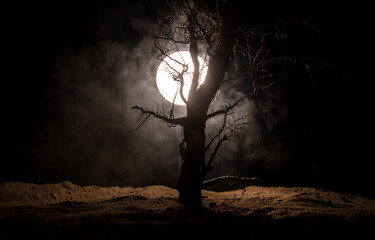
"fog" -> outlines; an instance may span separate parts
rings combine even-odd
[[[56,176],[71,179],[81,184],[116,185],[143,185],[158,184],[175,185],[181,162],[178,151],[178,145],[181,140],[182,131],[179,126],[173,127],[158,119],[151,118],[142,124],[145,117],[131,107],[135,105],[161,112],[169,113],[171,104],[164,100],[157,89],[155,80],[156,70],[160,62],[154,59],[150,54],[152,49],[151,39],[146,37],[131,48],[113,41],[105,41],[77,52],[66,52],[57,58],[53,74],[53,83],[59,86],[56,90],[51,85],[46,93],[59,96],[59,103],[55,111],[59,114],[59,120],[54,122],[47,119],[37,138],[46,144],[34,146],[41,160],[36,163],[39,169],[48,169],[45,179],[52,179]],[[216,174],[237,174],[251,143],[258,144],[260,136],[254,119],[255,105],[250,101],[245,101],[237,107],[232,115],[228,116],[228,126],[236,119],[244,116],[251,123],[224,145],[215,164]],[[218,99],[224,99],[228,102],[233,102],[244,94],[232,86],[229,90],[220,91],[211,109],[220,109],[223,103]],[[222,116],[207,122],[207,134],[216,134],[222,124]],[[175,117],[182,117],[186,111],[184,106],[175,106]]]
[[[152,56],[152,38],[140,29],[151,30],[157,27],[159,17],[167,14],[164,1],[143,1],[113,1],[73,2],[63,1],[49,4],[35,3],[23,3],[21,7],[14,5],[6,8],[15,14],[8,17],[9,23],[5,29],[4,57],[7,76],[4,81],[3,103],[4,107],[5,149],[6,157],[0,170],[1,181],[22,181],[39,183],[58,182],[68,180],[80,185],[123,186],[140,186],[162,184],[175,187],[181,160],[177,149],[182,135],[181,127],[172,127],[158,119],[150,118],[140,127],[143,120],[138,111],[130,109],[135,105],[153,110],[169,112],[170,104],[162,98],[157,89],[155,79],[157,68],[160,62]],[[293,4],[293,8],[287,6],[267,8],[257,6],[260,11],[248,13],[246,9],[238,8],[241,27],[253,24],[268,23],[282,15],[293,19],[314,20],[322,25],[320,36],[301,27],[292,27],[281,48],[277,45],[269,44],[270,53],[310,57],[324,63],[313,65],[310,72],[315,82],[314,88],[309,74],[302,69],[284,65],[278,71],[287,73],[274,78],[276,84],[251,99],[245,99],[228,117],[228,125],[241,118],[248,123],[222,147],[214,164],[214,170],[207,178],[223,175],[259,176],[263,185],[307,185],[312,184],[357,188],[358,184],[369,182],[371,170],[367,155],[372,151],[368,140],[372,123],[370,112],[371,93],[368,86],[371,73],[369,63],[363,60],[363,54],[368,52],[369,40],[354,37],[366,31],[366,14],[357,20],[359,28],[353,28],[354,33],[342,39],[343,33],[354,20],[346,18],[353,7],[347,7],[333,19],[331,9],[318,7],[320,15]],[[224,104],[232,103],[250,89],[251,84],[244,78],[225,85],[218,92],[211,106],[211,110],[220,109]],[[208,120],[206,132],[209,139],[221,125],[223,116]],[[175,117],[184,116],[184,107],[175,106]],[[231,68],[227,73],[228,78],[236,74]],[[352,173],[356,178],[347,178]],[[321,67],[329,65],[328,70]]]
[[[165,5],[158,2],[132,2],[125,4],[115,1],[105,3],[100,1],[89,5],[68,3],[59,7],[50,5],[50,12],[41,13],[41,19],[36,19],[32,11],[27,13],[33,16],[30,25],[37,26],[36,30],[32,28],[33,34],[38,34],[34,45],[41,50],[42,55],[38,52],[32,56],[33,60],[45,64],[47,68],[38,67],[43,73],[43,83],[38,77],[42,76],[38,73],[31,77],[41,85],[32,86],[31,90],[38,90],[40,101],[36,107],[42,112],[37,115],[37,123],[30,126],[34,134],[17,140],[15,157],[10,173],[5,174],[5,180],[20,180],[41,183],[69,180],[81,185],[98,185],[141,186],[157,184],[175,186],[181,162],[178,150],[182,132],[180,126],[172,127],[157,119],[149,119],[139,128],[144,119],[136,110],[130,108],[136,105],[153,110],[169,112],[170,104],[162,98],[156,87],[155,77],[157,68],[160,62],[152,56],[152,38],[141,30],[154,30],[157,26],[158,18],[165,13]],[[248,167],[258,163],[262,170],[273,173],[287,160],[283,143],[279,140],[272,138],[272,132],[276,124],[285,121],[287,110],[278,92],[267,91],[271,97],[261,102],[248,99],[243,100],[228,117],[227,122],[229,126],[242,117],[246,125],[224,144],[214,163],[214,170],[208,177],[230,174],[244,176],[257,175],[262,172],[249,171]],[[211,111],[222,108],[226,104],[234,102],[249,90],[249,82],[245,79],[240,79],[221,88],[211,106]],[[223,115],[207,121],[207,141],[221,128]],[[177,105],[174,112],[175,117],[184,116],[185,108]],[[17,164],[23,164],[23,170],[17,173]],[[250,152],[260,148],[257,154],[250,157]],[[25,126],[19,126],[20,132],[24,133]],[[234,74],[232,70],[226,74],[229,78]],[[46,44],[40,40],[45,38],[50,40]],[[267,137],[264,136],[264,129],[268,130]],[[22,18],[21,25],[27,25]],[[181,46],[181,50],[186,50],[186,46]],[[45,59],[43,53],[51,57]],[[32,6],[37,12],[38,6]]]

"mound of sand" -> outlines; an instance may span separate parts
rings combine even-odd
[[[245,233],[267,235],[276,235],[289,233],[300,234],[340,234],[368,234],[375,225],[375,199],[349,194],[345,194],[311,188],[262,187],[252,186],[239,190],[223,192],[203,191],[204,202],[202,207],[191,207],[177,203],[178,191],[164,186],[153,186],[142,188],[127,187],[123,188],[116,187],[78,186],[69,182],[40,185],[16,182],[0,183],[0,224],[2,228],[3,236],[15,238],[27,236],[42,238],[94,238],[123,237],[132,234],[157,236],[156,234],[176,236],[231,236],[236,235],[240,236]]]
[[[88,203],[102,201],[120,197],[133,196],[135,195],[147,198],[177,197],[177,191],[163,186],[155,186],[142,188],[124,187],[126,188],[112,187],[106,187],[106,188],[95,186],[89,186],[81,187],[68,181],[56,184],[48,184],[40,185],[18,182],[14,182],[0,183],[0,207],[29,206],[45,206],[51,204],[55,204],[67,201],[76,202],[84,202]]]

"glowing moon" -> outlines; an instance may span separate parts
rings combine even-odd
[[[184,66],[187,67],[187,71],[183,75],[184,82],[183,91],[183,95],[187,101],[192,80],[194,69],[194,65],[191,59],[190,52],[186,51],[179,51],[172,54],[165,58],[163,62],[159,66],[157,70],[156,81],[158,89],[162,96],[168,101],[177,105],[185,105],[185,104],[180,95],[180,90],[181,84],[179,81],[175,80],[179,73],[182,73],[184,69]],[[204,62],[202,58],[198,57],[200,64],[200,75],[198,87],[204,82],[207,72],[207,66]]]

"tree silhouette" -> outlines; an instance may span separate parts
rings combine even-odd
[[[221,146],[229,139],[235,136],[248,122],[246,116],[239,117],[231,122],[227,121],[228,116],[232,115],[238,105],[246,99],[254,97],[262,90],[272,86],[274,73],[270,71],[272,65],[281,62],[291,62],[309,71],[311,60],[284,56],[272,57],[269,50],[265,46],[265,42],[269,37],[280,42],[287,36],[280,30],[283,25],[296,23],[306,25],[318,31],[311,23],[298,21],[256,25],[245,30],[237,26],[235,19],[236,15],[233,1],[217,1],[212,4],[205,2],[182,0],[169,3],[171,13],[159,22],[159,29],[152,32],[148,31],[146,33],[153,37],[153,43],[155,50],[153,54],[156,59],[163,61],[172,53],[184,49],[189,50],[194,67],[191,87],[187,98],[181,93],[184,85],[184,74],[186,70],[184,63],[180,63],[183,70],[179,72],[172,69],[174,80],[180,83],[180,90],[175,94],[179,94],[186,105],[186,116],[180,117],[174,117],[175,104],[172,105],[168,115],[164,110],[151,110],[138,106],[131,108],[139,111],[144,118],[140,126],[148,119],[152,117],[162,120],[173,127],[180,126],[183,130],[183,137],[179,145],[180,154],[183,161],[180,171],[178,181],[179,201],[188,204],[202,204],[201,188],[216,182],[228,180],[246,181],[250,183],[256,182],[257,178],[242,178],[231,176],[226,176],[204,181],[205,177],[213,168],[213,163]],[[212,109],[212,103],[221,85],[234,84],[239,79],[248,79],[249,90],[236,100],[230,103],[223,101],[220,109]],[[207,136],[205,131],[207,120],[220,116],[222,123],[215,134]],[[202,56],[208,66],[206,78],[203,84],[199,86],[200,66],[197,56]],[[228,72],[231,68],[235,70],[233,76],[229,76]],[[242,63],[240,67],[238,62]]]

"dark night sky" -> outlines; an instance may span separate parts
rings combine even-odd
[[[163,184],[173,186],[178,173],[177,148],[180,133],[179,129],[170,129],[156,120],[151,120],[140,130],[131,134],[125,133],[133,127],[138,114],[129,110],[134,105],[152,106],[154,100],[161,100],[154,85],[154,76],[158,62],[151,55],[151,41],[138,30],[137,26],[152,27],[165,8],[162,1],[141,1],[54,1],[47,3],[20,3],[3,6],[2,55],[5,73],[2,78],[2,110],[4,150],[0,175],[0,181],[23,181],[41,183],[69,180],[77,184],[118,185],[134,185]],[[313,89],[304,72],[295,72],[280,78],[277,89],[262,96],[250,105],[257,123],[257,140],[265,144],[273,143],[275,147],[269,153],[265,152],[251,164],[248,174],[260,176],[264,185],[311,185],[374,195],[373,164],[373,129],[372,58],[373,54],[372,17],[369,6],[351,3],[329,6],[315,2],[305,2],[299,5],[250,4],[246,7],[239,7],[238,15],[242,26],[271,21],[277,18],[296,19],[310,21],[321,28],[319,34],[302,27],[290,28],[289,37],[283,43],[281,50],[292,56],[305,56],[335,67],[336,71],[320,68],[318,72],[312,72],[316,85]],[[218,161],[218,174],[235,174],[240,164],[233,161]],[[229,147],[223,157],[246,151],[246,145],[238,148]],[[311,153],[310,125],[313,132],[315,153]],[[261,111],[262,100],[269,104],[266,113]],[[316,174],[312,175],[311,164],[314,158],[316,165]],[[266,123],[276,118],[271,128]],[[274,51],[275,46],[268,46]],[[160,151],[165,146],[166,151]]]

